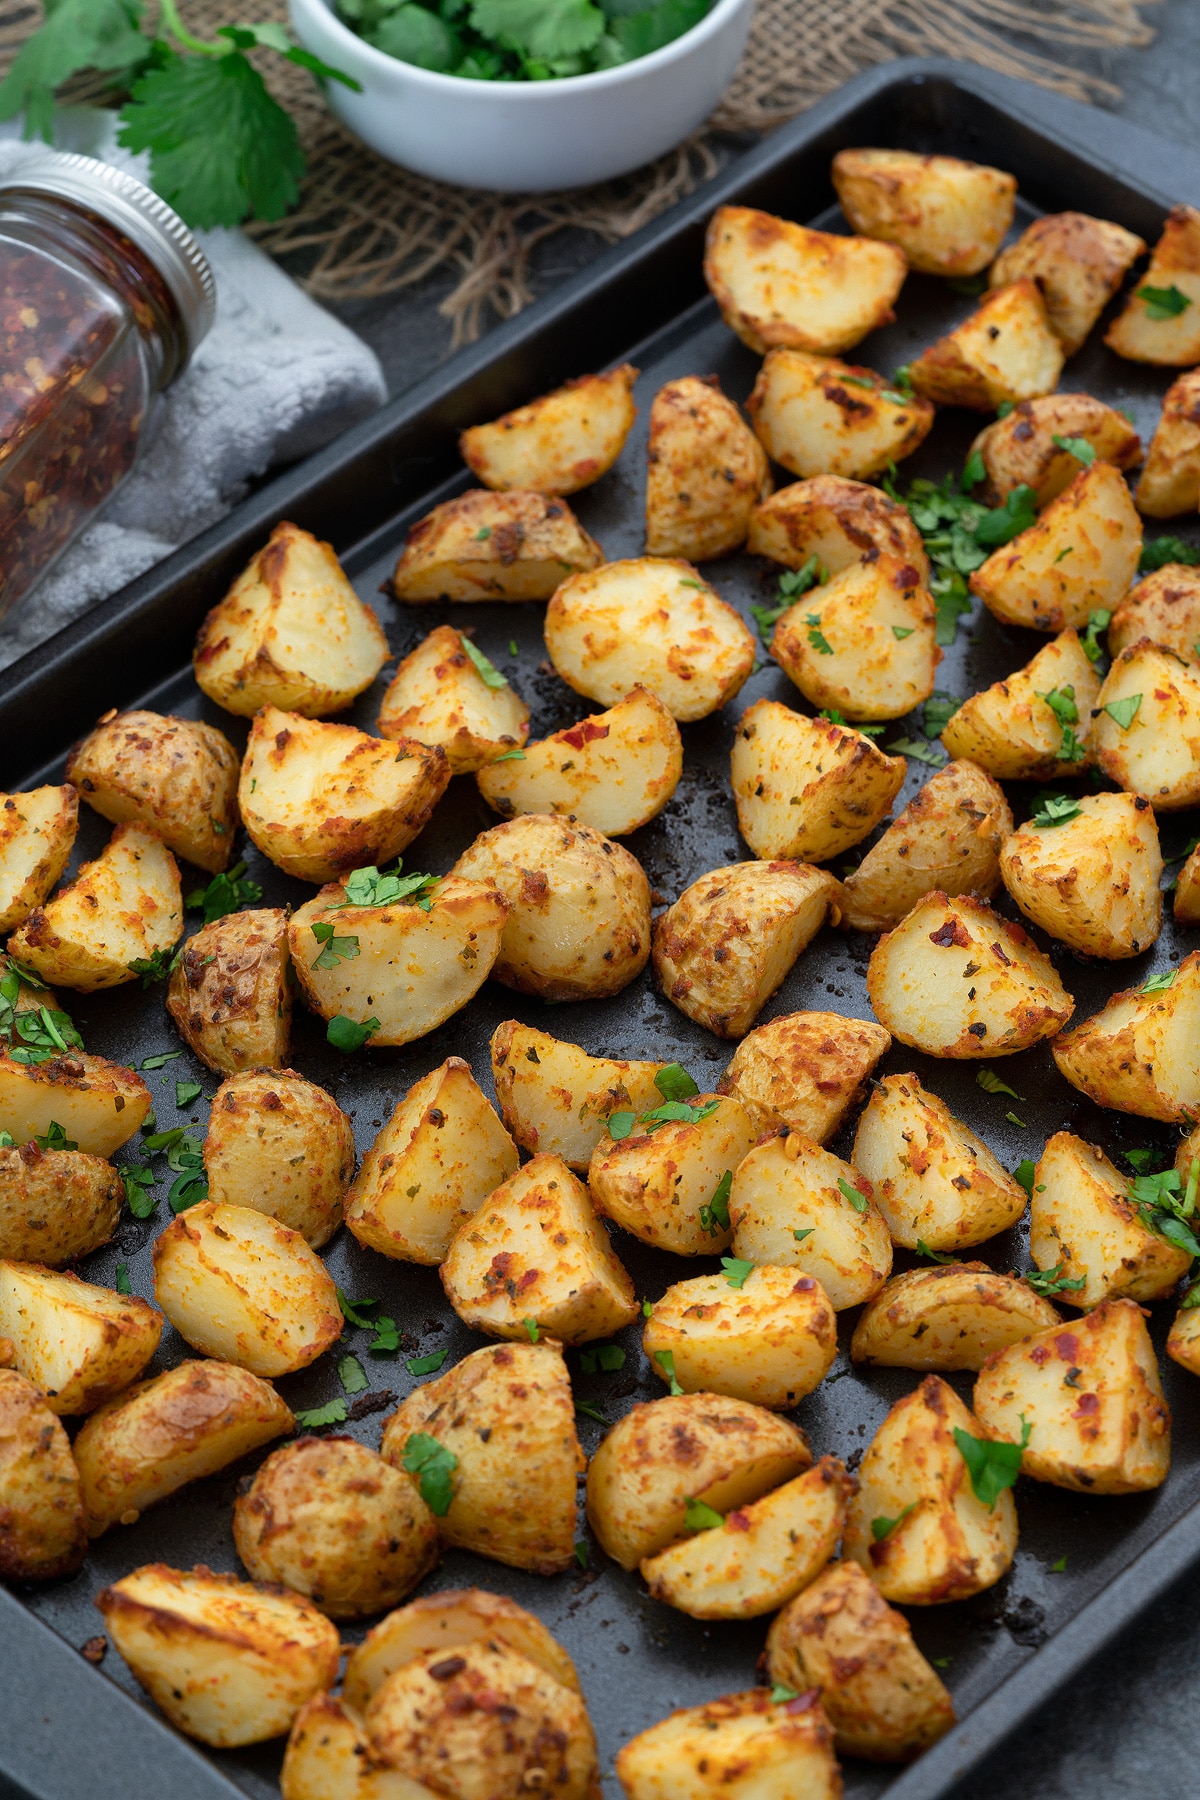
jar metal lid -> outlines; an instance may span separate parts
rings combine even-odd
[[[187,361],[211,328],[216,310],[216,289],[211,267],[194,235],[169,205],[137,178],[102,161],[79,154],[48,150],[33,156],[0,181],[0,194],[23,192],[57,197],[93,213],[116,227],[153,262],[177,304],[183,327]]]

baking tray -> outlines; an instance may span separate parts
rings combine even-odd
[[[198,622],[281,516],[331,539],[361,594],[376,604],[398,656],[444,618],[467,624],[532,705],[532,735],[543,736],[587,710],[545,664],[539,605],[403,608],[377,595],[412,520],[467,484],[455,450],[457,431],[583,372],[627,357],[641,368],[639,423],[616,469],[577,500],[580,517],[613,557],[639,551],[647,403],[666,378],[716,372],[735,399],[748,394],[758,362],[722,325],[700,278],[704,225],[716,204],[733,200],[836,228],[828,163],[840,146],[878,144],[961,154],[1013,170],[1021,185],[1019,228],[1038,210],[1082,209],[1116,219],[1153,241],[1169,203],[1200,198],[1200,156],[1028,85],[942,60],[907,60],[864,75],[731,165],[717,180],[317,456],[263,488],[225,520],[9,670],[0,702],[0,789],[60,778],[64,749],[108,706],[144,705],[213,721],[240,744],[247,728],[204,701],[191,679],[188,651]],[[952,1787],[1200,1554],[1200,1432],[1192,1378],[1164,1359],[1165,1386],[1175,1414],[1174,1471],[1155,1495],[1091,1500],[1022,1479],[1016,1491],[1022,1541],[1009,1576],[970,1603],[910,1612],[918,1643],[944,1667],[963,1723],[905,1772],[845,1764],[848,1800],[934,1800]],[[0,1595],[0,1796],[110,1800],[149,1788],[184,1799],[274,1794],[282,1744],[229,1753],[201,1752],[160,1721],[114,1651],[97,1674],[77,1652],[101,1627],[91,1599],[101,1585],[148,1560],[238,1568],[228,1527],[232,1498],[252,1459],[194,1487],[96,1543],[82,1572],[67,1582]],[[482,1584],[534,1609],[576,1658],[598,1732],[607,1794],[618,1793],[611,1758],[624,1741],[671,1710],[753,1684],[767,1623],[701,1624],[657,1604],[592,1544],[589,1570],[545,1580],[453,1551],[427,1586]],[[464,1012],[416,1045],[339,1057],[316,1021],[298,1012],[290,1061],[330,1090],[353,1118],[360,1155],[409,1084],[452,1053],[466,1056],[489,1090],[488,1036],[513,1015],[601,1053],[679,1059],[710,1087],[732,1051],[663,1001],[646,974],[611,1001],[551,1007],[489,983]],[[781,671],[767,663],[723,715],[683,728],[686,773],[665,813],[626,841],[670,900],[703,871],[743,857],[727,777],[735,717],[757,697],[801,703]],[[915,1069],[1012,1166],[1065,1126],[1111,1149],[1170,1140],[1165,1129],[1097,1109],[1061,1080],[1045,1047],[1004,1060],[1024,1129],[975,1084],[975,1070],[894,1048],[882,1069]],[[326,1260],[348,1295],[375,1296],[425,1353],[448,1347],[451,1362],[480,1344],[448,1309],[435,1271],[384,1261],[341,1232]],[[817,1450],[856,1462],[889,1405],[918,1379],[905,1370],[850,1371],[847,1316],[833,1372],[795,1412]],[[814,1007],[870,1018],[863,977],[872,940],[823,931],[762,1015]],[[88,1047],[127,1063],[179,1047],[157,988],[69,998]],[[910,276],[895,321],[853,354],[888,372],[972,308],[941,282]],[[1042,640],[975,612],[938,671],[939,688],[965,695],[1021,665]],[[1112,358],[1095,335],[1063,379],[1127,409],[1148,439],[1169,377]],[[496,822],[469,779],[457,779],[407,860],[442,873],[478,830]],[[1114,972],[1049,948],[1083,1015],[1118,987],[1178,961],[1187,947],[1169,923],[1153,951]],[[203,1122],[218,1079],[186,1052],[150,1077],[160,1127]],[[571,1356],[576,1393],[614,1419],[637,1400],[662,1394],[630,1329],[622,1372],[586,1377]],[[152,1294],[149,1247],[167,1212],[122,1223],[115,1243],[87,1260],[86,1274],[107,1283],[126,1262],[135,1292]],[[616,1231],[617,1248],[643,1295],[717,1264],[658,1254]],[[904,477],[958,469],[977,420],[945,413]],[[774,573],[742,556],[707,567],[722,595],[744,611],[774,590]],[[312,1407],[339,1392],[333,1357],[279,1384],[291,1404]],[[409,1391],[406,1357],[378,1362],[349,1331],[376,1393]],[[246,858],[270,905],[308,897],[249,847]],[[974,1251],[1003,1270],[1028,1264],[1020,1229]],[[85,809],[76,856],[93,855],[109,829]],[[342,1428],[375,1447],[384,1414],[378,1409]],[[375,720],[384,677],[348,716],[367,727]],[[175,1079],[202,1081],[203,1100],[177,1112]],[[1195,821],[1179,815],[1164,824],[1165,848],[1181,845]],[[188,1353],[169,1328],[155,1368]],[[591,1452],[604,1427],[582,1416],[580,1438]],[[911,762],[905,800],[930,773]],[[1160,1352],[1172,1308],[1154,1318]],[[1032,788],[1009,790],[1023,817]],[[969,1398],[971,1376],[949,1378]]]

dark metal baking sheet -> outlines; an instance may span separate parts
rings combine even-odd
[[[457,429],[585,370],[627,356],[641,367],[639,424],[615,471],[577,500],[580,517],[613,557],[639,551],[646,409],[659,384],[681,373],[717,373],[736,399],[747,395],[758,363],[721,324],[699,277],[703,223],[720,200],[749,201],[821,225],[836,225],[827,164],[842,144],[878,143],[963,154],[1013,169],[1022,184],[1021,226],[1035,209],[1090,209],[1154,237],[1172,199],[1200,199],[1200,158],[1090,110],[952,63],[906,62],[864,76],[734,165],[721,179],[322,454],[263,490],[236,513],[10,671],[0,703],[0,788],[56,778],[66,746],[109,705],[143,704],[210,720],[241,744],[246,729],[199,696],[185,659],[199,619],[281,515],[331,538],[362,595],[377,604],[397,656],[446,617],[475,626],[478,643],[524,692],[538,737],[586,710],[545,665],[539,605],[402,608],[377,596],[409,523],[465,483],[453,448]],[[926,1654],[943,1659],[963,1724],[906,1773],[845,1764],[850,1799],[935,1800],[1200,1552],[1200,1438],[1191,1376],[1163,1363],[1175,1419],[1173,1475],[1156,1495],[1094,1501],[1023,1480],[1016,1490],[1022,1542],[1007,1579],[971,1602],[909,1613]],[[238,1568],[228,1527],[232,1497],[250,1462],[197,1485],[97,1544],[73,1580],[0,1598],[0,1794],[107,1800],[147,1786],[184,1795],[274,1794],[281,1745],[208,1756],[176,1737],[147,1705],[114,1651],[98,1676],[74,1653],[101,1625],[90,1601],[100,1586],[145,1560]],[[576,1657],[600,1739],[608,1794],[615,1749],[670,1709],[752,1684],[767,1622],[703,1625],[654,1603],[591,1542],[591,1570],[546,1581],[452,1552],[428,1585],[482,1584],[533,1608]],[[648,973],[610,1002],[548,1007],[489,983],[467,1010],[415,1045],[339,1058],[309,1015],[297,1013],[291,1063],[330,1089],[354,1119],[360,1155],[410,1083],[452,1053],[467,1056],[488,1089],[487,1037],[501,1019],[517,1016],[601,1053],[679,1058],[708,1086],[732,1052],[656,995]],[[782,673],[768,663],[724,715],[684,728],[685,776],[665,813],[626,842],[670,900],[703,871],[743,857],[726,773],[733,725],[746,704],[764,695],[802,704]],[[1004,1060],[1004,1077],[1022,1096],[1019,1129],[975,1083],[975,1071],[893,1049],[883,1069],[913,1068],[1012,1165],[1065,1126],[1111,1148],[1169,1140],[1163,1129],[1097,1110],[1060,1079],[1045,1048]],[[448,1309],[435,1271],[384,1261],[341,1232],[326,1259],[347,1294],[374,1295],[424,1352],[448,1346],[453,1360],[480,1344]],[[844,1348],[830,1377],[795,1412],[816,1448],[856,1461],[891,1402],[916,1383],[911,1371],[851,1373]],[[762,1015],[815,1007],[870,1018],[863,977],[872,940],[823,931]],[[89,1047],[126,1062],[179,1047],[156,990],[68,998]],[[911,276],[895,323],[854,354],[885,372],[904,361],[972,305],[939,282]],[[1021,665],[1042,640],[975,614],[941,664],[938,687],[962,696]],[[1148,438],[1169,376],[1122,363],[1095,344],[1068,365],[1063,383],[1127,408]],[[468,779],[457,779],[407,861],[442,873],[478,830],[495,822]],[[1177,962],[1188,947],[1169,924],[1154,951],[1117,970],[1085,965],[1056,944],[1050,950],[1083,1015],[1116,987]],[[161,1127],[203,1121],[218,1080],[187,1052],[149,1078]],[[628,1363],[618,1375],[583,1376],[571,1357],[577,1393],[614,1419],[637,1399],[659,1395],[633,1329],[622,1335]],[[86,1273],[108,1283],[124,1261],[136,1292],[151,1295],[149,1246],[165,1218],[123,1222],[116,1242],[87,1261]],[[904,472],[938,475],[960,464],[974,426],[967,415],[949,413]],[[619,1252],[644,1294],[716,1263],[683,1264],[615,1232]],[[722,595],[744,611],[775,588],[772,571],[742,556],[707,567]],[[310,1407],[339,1392],[333,1357],[279,1384],[290,1403]],[[375,1391],[411,1389],[404,1359],[374,1360],[350,1331]],[[247,849],[269,903],[297,902],[310,893]],[[1027,1262],[1019,1230],[975,1252],[1001,1269]],[[76,859],[94,853],[109,829],[87,813]],[[177,1114],[175,1080],[201,1080],[204,1097]],[[371,726],[384,677],[348,716]],[[187,1347],[168,1329],[156,1367],[177,1361]],[[347,1427],[377,1446],[382,1411]],[[1164,824],[1167,848],[1191,833],[1190,815]],[[581,1440],[592,1450],[603,1427],[582,1417]],[[930,773],[913,762],[902,800]],[[1155,1325],[1160,1351],[1171,1309],[1159,1307]],[[1032,789],[1009,788],[1021,817]],[[951,1377],[967,1398],[972,1378]]]

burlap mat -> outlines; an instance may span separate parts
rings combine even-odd
[[[1026,44],[1095,51],[1144,46],[1154,35],[1138,14],[1149,0],[760,0],[742,64],[718,112],[697,136],[644,170],[601,186],[523,199],[447,187],[393,167],[348,137],[329,113],[308,76],[275,58],[262,62],[273,87],[295,114],[310,167],[298,209],[280,223],[250,227],[257,240],[276,257],[305,253],[305,287],[317,298],[338,302],[388,295],[434,275],[458,277],[438,310],[452,322],[455,345],[478,337],[488,311],[510,317],[532,298],[530,258],[538,244],[562,230],[583,230],[611,243],[626,237],[717,171],[721,132],[767,129],[793,116],[864,68],[902,54],[950,55],[1085,100],[1115,99],[1119,90]],[[202,35],[247,16],[284,19],[286,0],[186,0],[182,10],[189,28]],[[0,0],[0,72],[42,16],[38,0]],[[97,98],[102,90],[85,79],[69,97]]]

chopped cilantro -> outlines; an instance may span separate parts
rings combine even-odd
[[[68,1139],[64,1127],[58,1122],[51,1119],[44,1134],[34,1136],[37,1146],[44,1151],[60,1151],[69,1152],[78,1150],[78,1143]]]
[[[394,1321],[389,1316],[381,1315],[373,1324],[375,1335],[367,1347],[368,1354],[381,1357],[396,1355],[400,1346],[400,1333]]]
[[[322,947],[313,961],[312,968],[330,970],[334,969],[339,961],[356,959],[361,952],[358,936],[336,936],[333,924],[327,921],[317,921],[310,926],[311,933]]]
[[[522,1321],[530,1342],[534,1344],[538,1343],[540,1335],[540,1328],[537,1319],[527,1315]]]
[[[340,1396],[319,1407],[295,1412],[295,1422],[300,1429],[307,1431],[345,1422],[350,1413],[345,1399]]]
[[[653,1079],[655,1085],[665,1101],[683,1101],[697,1094],[699,1090],[698,1085],[688,1072],[678,1063],[672,1063],[665,1066],[656,1073]]]
[[[1138,296],[1144,303],[1146,315],[1150,320],[1161,321],[1178,317],[1191,306],[1193,300],[1172,283],[1166,288],[1144,285],[1136,290]]]
[[[1062,826],[1082,814],[1079,801],[1073,797],[1044,790],[1035,796],[1030,823],[1039,828],[1049,828]]]
[[[241,906],[256,904],[262,897],[263,890],[259,884],[244,877],[248,864],[243,861],[227,872],[217,874],[205,887],[195,889],[187,895],[185,904],[188,910],[203,911],[203,923],[207,924],[239,910]]]
[[[936,689],[932,696],[923,703],[922,712],[922,725],[926,738],[931,739],[939,737],[950,720],[961,707],[962,703],[958,697]]]
[[[515,748],[499,755],[492,759],[492,766],[510,760],[525,760],[525,751],[519,748]]]
[[[414,1377],[434,1373],[441,1369],[449,1354],[449,1349],[441,1349],[421,1357],[409,1359],[405,1364],[408,1373]]]
[[[151,1071],[159,1069],[171,1060],[175,1060],[182,1056],[183,1051],[174,1051],[176,1052],[160,1053],[144,1059],[139,1066],[142,1071]]]
[[[177,1109],[184,1110],[203,1094],[203,1088],[201,1082],[187,1081],[175,1081],[175,1102]]]
[[[353,1325],[361,1329],[374,1329],[373,1321],[366,1316],[367,1310],[375,1308],[379,1303],[377,1299],[371,1298],[351,1301],[339,1286],[336,1290],[339,1307],[344,1318]]]
[[[775,1683],[771,1689],[769,1697],[772,1704],[781,1704],[798,1697],[798,1691],[784,1683]]]
[[[1140,555],[1138,568],[1140,572],[1153,572],[1172,563],[1177,563],[1190,566],[1200,563],[1200,549],[1186,543],[1176,535],[1164,535],[1155,539],[1145,541]]]
[[[684,1391],[678,1382],[675,1373],[673,1352],[666,1350],[654,1352],[653,1359],[667,1378],[669,1383],[669,1391],[672,1396],[682,1395]]]
[[[948,1265],[953,1263],[958,1259],[951,1253],[942,1253],[931,1248],[922,1237],[917,1239],[916,1254],[925,1259],[941,1265]]]
[[[723,1527],[726,1516],[701,1500],[688,1495],[685,1499],[685,1520],[687,1529],[694,1533]]]
[[[1080,1291],[1086,1284],[1086,1277],[1071,1279],[1062,1274],[1066,1262],[1061,1261],[1048,1271],[1034,1269],[1026,1271],[1023,1278],[1034,1291],[1045,1298],[1059,1292]]]
[[[1085,467],[1091,467],[1096,459],[1096,451],[1088,439],[1078,436],[1062,436],[1056,434],[1051,437],[1055,446],[1073,457]]]
[[[356,1051],[380,1028],[380,1022],[375,1016],[362,1023],[356,1022],[344,1015],[337,1015],[327,1023],[326,1037],[331,1046],[346,1054]]]
[[[412,899],[426,913],[431,909],[440,878],[422,873],[401,875],[402,859],[398,859],[394,869],[382,872],[373,865],[354,870],[343,883],[344,898],[339,908],[386,906]],[[351,957],[358,952],[354,951],[340,953]],[[357,939],[348,940],[357,945]]]
[[[894,638],[898,641],[902,641],[914,633],[915,628],[904,627],[893,625],[892,630]]]
[[[732,1180],[732,1170],[725,1170],[709,1202],[700,1206],[699,1218],[702,1229],[710,1235],[716,1235],[730,1228],[730,1219],[728,1205]]]
[[[418,1477],[419,1492],[436,1517],[446,1517],[453,1498],[452,1474],[458,1465],[458,1457],[429,1434],[420,1432],[410,1434],[406,1441],[402,1461],[405,1470]]]
[[[773,607],[753,603],[750,608],[763,642],[768,645],[774,625],[810,587],[821,584],[829,577],[814,554],[799,570],[785,572],[778,578],[777,602]]]
[[[1022,1436],[1019,1443],[977,1438],[957,1427],[953,1431],[954,1439],[966,1464],[976,1498],[990,1509],[1003,1492],[1014,1485],[1020,1470],[1023,1451],[1030,1441],[1032,1426],[1021,1413]]]
[[[338,1376],[346,1393],[353,1394],[365,1391],[369,1388],[369,1381],[357,1357],[353,1355],[346,1355],[338,1363]]]
[[[574,1554],[579,1567],[586,1572],[589,1567],[589,1547],[586,1541],[581,1539],[576,1541],[574,1547]]]
[[[1139,693],[1120,698],[1105,704],[1103,709],[1123,731],[1128,731],[1141,706],[1143,695]]]
[[[575,1404],[575,1412],[602,1424],[608,1424],[607,1417],[601,1408],[590,1401],[576,1399]]]
[[[150,1190],[155,1186],[156,1178],[149,1164],[126,1164],[119,1168],[125,1192],[125,1197],[131,1213],[135,1218],[146,1218],[152,1216],[156,1207],[156,1201]]]
[[[141,978],[143,989],[147,989],[156,983],[170,975],[178,965],[182,955],[182,944],[173,950],[169,948],[161,948],[154,951],[149,958],[140,958],[130,961],[126,966]]]
[[[814,1232],[816,1228],[795,1228],[792,1233],[793,1237],[797,1242],[801,1242]]]
[[[743,1288],[746,1280],[755,1267],[754,1262],[726,1256],[721,1258],[722,1271],[730,1287],[736,1289]]]
[[[823,634],[820,628],[820,616],[814,613],[807,614],[805,620],[808,642],[821,655],[834,655],[833,648]]]
[[[580,1366],[584,1373],[593,1374],[598,1371],[609,1373],[618,1371],[625,1366],[626,1356],[624,1349],[617,1345],[603,1344],[580,1351]]]
[[[1020,1095],[995,1074],[991,1068],[982,1067],[977,1070],[976,1077],[977,1084],[986,1092],[993,1095],[1004,1094],[1018,1101],[1024,1099]]]
[[[941,768],[947,756],[940,743],[922,742],[918,740],[901,737],[884,746],[888,751],[906,756],[925,764]]]
[[[1151,994],[1168,990],[1173,984],[1178,970],[1173,969],[1154,974],[1150,976],[1139,991],[1144,994]]]
[[[871,1520],[871,1529],[874,1542],[881,1542],[891,1535],[896,1529],[916,1508],[918,1502],[914,1502],[904,1508],[896,1517],[877,1516]]]
[[[864,1213],[868,1211],[871,1202],[862,1192],[843,1178],[839,1177],[837,1181],[837,1186],[843,1195],[857,1212]]]
[[[1112,612],[1106,609],[1094,609],[1089,615],[1087,626],[1081,644],[1085,654],[1092,664],[1098,664],[1103,653],[1098,640],[1098,633],[1107,630],[1111,622]]]
[[[501,674],[487,657],[475,645],[470,638],[462,635],[460,639],[463,649],[485,685],[490,689],[495,690],[509,686],[505,676]]]

